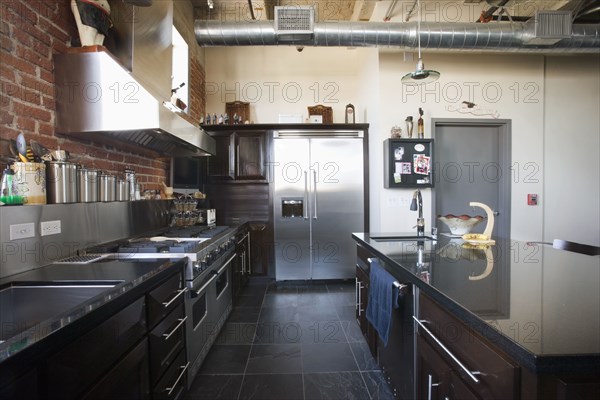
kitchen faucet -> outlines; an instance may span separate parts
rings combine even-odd
[[[411,201],[410,210],[413,211],[418,211],[417,226],[416,224],[417,232],[417,236],[424,236],[425,226],[425,222],[423,217],[423,213],[422,209],[423,205],[421,192],[417,189],[413,194],[412,203]]]

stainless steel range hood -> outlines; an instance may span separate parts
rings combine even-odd
[[[121,2],[111,2],[111,14],[119,18],[113,18],[112,39],[107,44],[108,50],[102,47],[73,49],[68,54],[54,55],[57,95],[56,132],[80,139],[89,140],[147,156],[163,155],[168,156],[193,156],[214,155],[216,150],[215,141],[196,125],[183,118],[184,113],[170,110],[165,105],[170,105],[172,78],[172,58],[173,0],[164,0],[154,3],[152,7],[137,7]]]
[[[202,156],[215,154],[216,146],[214,139],[197,126],[192,124],[168,107],[171,103],[158,100],[135,79],[110,53],[101,51],[55,55],[55,81],[57,89],[56,133],[93,141],[112,144],[119,143],[127,144],[130,150],[133,146],[142,147],[166,156]]]

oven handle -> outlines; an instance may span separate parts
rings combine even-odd
[[[169,339],[179,328],[187,319],[188,318],[187,316],[182,319],[178,319],[179,323],[177,325],[170,333],[166,333],[162,334],[163,337],[165,341],[168,341]]]
[[[209,281],[204,284],[199,290],[195,291],[195,293],[198,297],[202,291],[203,292],[205,288],[209,286],[217,277],[217,275],[213,275],[209,280]]]
[[[176,291],[178,292],[170,301],[162,303],[164,307],[164,308],[168,308],[177,298],[187,291],[187,288],[183,288],[183,289]]]
[[[236,256],[238,254],[234,254],[228,259],[230,260],[226,261],[224,265],[217,271],[216,275],[222,274],[221,273],[231,262]]]

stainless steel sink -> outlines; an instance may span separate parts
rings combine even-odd
[[[433,237],[429,236],[404,235],[400,235],[390,234],[388,235],[383,234],[379,235],[371,236],[369,238],[378,242],[402,241],[428,241],[435,240]]]
[[[116,286],[119,282],[86,283],[82,284],[52,284],[30,285],[12,285],[0,290],[0,341],[4,341],[18,334],[34,327],[38,324],[52,317],[60,314]]]

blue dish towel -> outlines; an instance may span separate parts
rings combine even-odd
[[[377,331],[385,346],[387,344],[391,322],[391,314],[393,308],[398,308],[398,295],[397,290],[394,285],[395,278],[388,273],[385,269],[383,269],[377,260],[372,260],[370,268],[370,284],[366,317]]]

